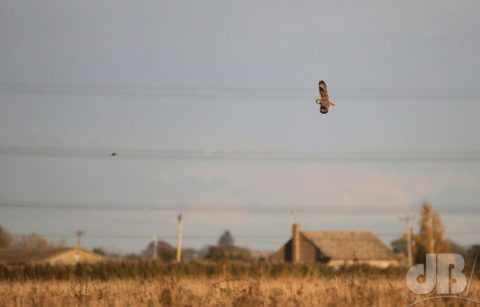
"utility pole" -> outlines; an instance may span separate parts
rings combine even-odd
[[[78,250],[81,246],[82,237],[85,233],[83,231],[79,230],[75,233],[76,237],[76,247]]]
[[[182,240],[183,222],[183,216],[181,212],[178,216],[177,233],[177,245],[176,262],[180,262],[181,261],[182,247]]]
[[[401,220],[405,222],[406,224],[407,247],[408,263],[409,267],[413,266],[413,259],[412,236],[413,238],[412,232],[412,228],[411,221],[415,219],[415,216],[406,215],[406,216],[398,218]]]
[[[154,235],[153,238],[153,243],[152,241],[153,245],[152,256],[152,260],[156,260],[157,258],[157,252],[158,242],[157,235]]]
[[[435,253],[435,241],[434,243],[435,237],[434,239],[435,233],[435,226],[434,224],[432,212],[431,213],[430,211],[428,219],[429,217],[430,232],[429,251],[431,253]]]

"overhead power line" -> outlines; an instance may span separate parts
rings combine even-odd
[[[183,86],[179,87],[153,86],[121,86],[87,85],[47,84],[20,83],[14,84],[0,84],[0,94],[31,95],[44,95],[48,96],[57,95],[75,96],[136,97],[195,98],[211,98],[260,99],[273,100],[284,99],[293,99],[297,98],[306,99],[315,97],[317,86],[315,82],[308,88],[293,88],[275,87],[247,88],[218,86],[214,87],[205,86],[191,87]],[[423,88],[385,88],[333,89],[336,98],[347,99],[381,99],[385,100],[400,99],[476,99],[480,98],[480,89],[456,88],[447,89]]]
[[[443,162],[454,161],[467,161],[471,162],[480,161],[480,151],[369,151],[318,152],[256,151],[242,151],[234,150],[230,151],[188,150],[147,150],[84,148],[33,147],[13,146],[0,145],[0,155],[26,156],[43,157],[80,157],[91,158],[116,159],[155,160],[197,160],[252,161],[349,161],[381,162],[384,161],[390,162],[415,161],[423,162],[432,161],[439,161]]]
[[[88,234],[84,236],[92,239],[132,239],[151,240],[153,236],[143,235],[117,234]],[[245,240],[250,239],[283,239],[289,235],[284,236],[276,235],[241,235],[239,236],[235,236],[235,239]],[[218,239],[220,236],[206,235],[193,235],[189,236],[183,236],[184,239],[195,240],[199,240]],[[47,234],[41,236],[48,238],[74,238],[75,236],[71,234]],[[160,240],[165,239],[173,240],[177,239],[177,235],[163,235],[158,237]],[[27,233],[22,235],[28,235]]]
[[[151,240],[153,237],[146,235],[117,234],[116,234],[86,234],[84,238],[93,239],[116,239],[123,240],[121,239],[138,240]],[[237,240],[286,240],[291,234],[279,235],[265,235],[259,234],[257,235],[236,235],[233,237]],[[187,235],[182,238],[189,240],[216,240],[220,237],[217,235]],[[75,234],[46,234],[41,236],[51,239],[70,238],[74,238]],[[374,234],[380,237],[399,237],[406,234],[401,232],[385,232],[387,233],[380,232],[378,233],[374,232]],[[467,232],[447,232],[447,236],[467,236],[478,235],[478,232]],[[159,240],[175,240],[178,235],[163,235],[158,237]],[[20,236],[29,234],[16,234]]]
[[[112,203],[108,204],[104,203],[84,202],[47,202],[37,201],[33,202],[23,201],[0,201],[0,208],[43,210],[73,210],[86,211],[90,210],[121,211],[156,211],[167,212],[214,213],[216,214],[245,212],[290,214],[292,212],[298,213],[319,214],[389,214],[395,215],[399,213],[406,213],[419,210],[416,206],[398,207],[359,206],[355,207],[329,206],[306,206],[301,204],[295,203],[291,205],[281,204],[258,204],[246,206],[241,206],[225,203],[220,203],[216,205],[202,204],[175,203],[165,204],[130,204]],[[443,214],[467,214],[480,213],[480,206],[460,206],[456,205],[449,208],[438,208],[437,210]]]
[[[302,207],[285,207],[285,205],[269,206],[254,206],[244,207],[234,206],[230,204],[220,204],[216,206],[209,205],[175,204],[167,204],[159,205],[147,204],[136,206],[121,204],[106,204],[84,203],[70,203],[26,202],[0,202],[0,208],[27,209],[43,209],[66,210],[76,210],[135,211],[152,211],[177,212],[182,211],[196,213],[224,213],[228,212],[233,213],[245,212],[268,213],[289,213],[293,211],[309,213],[324,213],[328,212],[333,213],[361,213],[367,211],[371,214],[373,210],[380,213],[390,212],[395,213],[392,209],[385,209],[369,207],[353,208],[331,207]]]

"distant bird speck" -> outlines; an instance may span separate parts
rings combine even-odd
[[[112,157],[117,156],[117,153],[113,152],[115,153],[111,153],[111,155]]]

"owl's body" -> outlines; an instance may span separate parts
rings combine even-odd
[[[320,105],[320,113],[324,114],[328,113],[330,106],[334,106],[334,105],[330,100],[326,84],[323,80],[319,82],[319,86],[320,98],[316,98],[316,103]]]

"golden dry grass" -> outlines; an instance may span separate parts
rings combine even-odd
[[[338,277],[334,278],[295,278],[223,280],[208,278],[169,278],[144,280],[134,279],[103,281],[52,281],[0,282],[0,306],[194,306],[386,306],[403,306],[426,297],[413,295],[406,288],[404,279],[400,279],[349,277]],[[473,306],[474,304],[458,299],[443,299],[416,306]],[[469,297],[480,298],[480,282],[476,280],[471,288]]]

